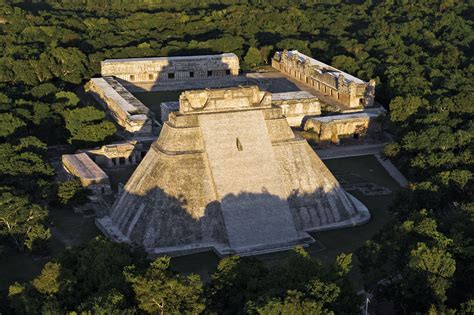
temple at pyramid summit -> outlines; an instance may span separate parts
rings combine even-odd
[[[188,90],[180,93],[178,110],[169,112],[160,133],[117,197],[109,213],[97,220],[98,226],[106,235],[115,240],[141,246],[152,255],[166,254],[179,255],[208,250],[213,250],[219,255],[237,254],[248,255],[288,249],[300,244],[308,244],[315,241],[308,232],[361,224],[369,220],[370,214],[364,205],[345,191],[305,140],[296,135],[291,129],[281,107],[273,104],[271,93],[262,90],[257,86],[248,85],[233,87]]]

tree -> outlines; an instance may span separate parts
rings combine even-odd
[[[254,47],[250,47],[244,59],[244,63],[250,68],[254,68],[262,63],[262,58],[260,50]]]
[[[410,96],[406,98],[401,97],[397,95],[390,103],[390,117],[392,121],[397,122],[401,122],[406,124],[408,119],[417,112],[419,108],[423,108],[427,105],[427,101],[417,96]]]
[[[70,83],[79,84],[87,73],[86,67],[87,59],[85,55],[76,47],[65,48],[59,47],[55,47],[49,51],[51,63],[50,65],[50,69],[53,74],[63,80]]]
[[[409,270],[407,271],[408,281],[414,285],[407,286],[406,290],[411,292],[407,296],[419,297],[424,299],[426,295],[431,295],[434,302],[438,305],[443,305],[447,297],[446,293],[451,284],[451,279],[455,271],[455,262],[452,258],[451,254],[444,249],[438,247],[430,248],[424,243],[419,242],[416,246],[410,253],[409,261],[407,266]]]
[[[7,143],[0,143],[0,174],[3,175],[1,180],[6,180],[6,175],[15,176],[24,176],[23,178],[30,176],[31,177],[48,177],[54,174],[51,167],[45,163],[44,158],[36,151],[42,147],[36,146],[32,148],[22,141],[24,138],[22,138],[17,146]],[[27,137],[30,141],[32,138]],[[29,145],[33,145],[31,141]]]
[[[404,310],[425,312],[433,305],[443,310],[447,292],[450,288],[456,267],[456,263],[449,250],[453,241],[439,231],[435,220],[429,217],[427,211],[411,213],[411,218],[403,222],[401,226],[393,226],[377,236],[375,241],[369,241],[363,249],[357,251],[366,285],[366,290],[373,292],[377,298],[389,298]]]
[[[349,56],[342,55],[338,55],[338,56],[333,57],[331,64],[331,65],[335,67],[343,70],[349,73],[353,73],[354,75],[356,72],[358,67],[357,67],[355,59]]]
[[[54,84],[50,83],[45,83],[38,85],[30,89],[29,94],[36,98],[41,98],[52,94],[56,92],[57,92],[58,89]]]
[[[212,312],[238,313],[245,309],[246,305],[249,301],[257,300],[260,294],[269,288],[267,276],[269,272],[262,262],[254,258],[241,258],[237,256],[232,256],[224,258],[220,261],[216,271],[212,276],[211,284],[207,288],[206,293],[208,309]]]
[[[75,107],[79,104],[80,100],[78,96],[73,92],[69,91],[60,91],[55,94],[55,97],[57,101],[65,104],[67,108],[68,107]]]
[[[33,287],[40,293],[45,295],[50,296],[54,295],[58,293],[60,289],[60,280],[61,264],[53,262],[47,262],[43,268],[40,275],[35,278],[32,282]]]
[[[268,268],[264,266],[262,262],[254,258],[241,258],[234,256],[223,259],[219,264],[217,271],[213,274],[211,283],[207,290],[208,311],[219,313],[269,313],[286,314],[311,312],[322,313],[356,313],[362,301],[356,294],[348,277],[348,273],[351,268],[352,255],[341,255],[337,258],[335,263],[328,266],[311,257],[302,247],[297,247],[287,255],[285,260]]]
[[[44,224],[47,218],[48,214],[47,210],[39,205],[30,203],[26,197],[20,196],[16,196],[8,192],[5,192],[0,195],[0,234],[11,238],[18,249],[23,250],[25,247],[30,250],[34,249],[38,242],[42,242],[48,240],[51,236],[50,231]]]
[[[79,179],[76,178],[60,183],[58,187],[57,196],[61,204],[65,205],[74,206],[78,205],[83,204],[87,201],[87,194],[85,189],[82,185]]]
[[[66,127],[69,131],[71,135],[68,141],[71,143],[82,143],[91,144],[103,142],[107,138],[113,135],[116,131],[116,127],[112,122],[105,120],[105,113],[90,106],[86,107],[67,110],[63,113],[66,124]]]
[[[137,271],[141,272],[144,268],[145,262],[145,254],[139,251],[132,251],[127,245],[114,243],[103,238],[96,238],[86,244],[68,249],[58,255],[54,261],[46,263],[39,275],[31,281],[23,284],[16,283],[10,286],[9,297],[14,313],[24,314],[65,313],[73,312],[82,313],[119,314],[135,314],[136,312],[131,294],[132,290],[130,284],[126,282],[123,272],[126,266],[134,265]]]
[[[320,301],[306,298],[304,296],[301,292],[293,291],[289,291],[287,297],[282,301],[275,299],[270,300],[268,303],[261,307],[257,308],[258,314],[266,315],[279,314],[283,315],[290,314],[333,314],[335,313],[324,308],[324,304]]]
[[[26,123],[22,120],[21,119],[16,117],[10,113],[0,113],[0,137],[6,137],[11,135],[18,129],[26,126]]]
[[[152,262],[144,275],[134,274],[134,267],[127,268],[125,274],[127,281],[131,283],[140,309],[149,313],[154,314],[158,313],[162,314],[171,313],[187,313],[200,314],[204,309],[204,305],[202,299],[202,284],[198,275],[190,275],[185,277],[177,275],[173,276],[169,269],[170,261],[170,257],[161,257]]]
[[[285,50],[283,49],[289,50],[293,50],[293,49],[297,50],[303,54],[311,56],[311,52],[308,47],[308,42],[304,40],[297,39],[291,38],[287,38],[277,43],[276,47],[280,50]]]
[[[14,60],[11,65],[14,73],[13,77],[16,82],[20,82],[25,84],[29,86],[34,86],[38,84],[39,82],[36,75],[28,61],[24,60]]]
[[[16,282],[9,286],[8,294],[8,298],[10,302],[10,308],[17,314],[37,314],[41,308],[41,302],[34,295],[31,285],[27,284],[21,284]]]

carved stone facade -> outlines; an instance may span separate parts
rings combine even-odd
[[[372,133],[382,133],[381,124],[377,118],[381,114],[362,112],[364,113],[359,113],[340,115],[327,116],[311,118],[306,121],[304,128],[307,131],[311,131],[317,134],[321,143],[327,142],[331,142],[335,144],[339,143],[340,138],[350,136],[356,138],[361,138]]]
[[[101,62],[101,76],[113,76],[128,82],[134,83],[147,82],[161,82],[187,80],[195,80],[212,79],[238,75],[239,71],[239,59],[234,53],[226,53],[215,55],[188,56],[166,57],[140,58],[116,59],[109,59]]]
[[[305,91],[300,91],[296,92],[276,93],[272,93],[272,103],[282,109],[282,114],[286,117],[288,124],[292,127],[300,127],[302,124],[304,119],[315,116],[321,115],[321,105],[319,99],[310,93]]]
[[[92,78],[88,85],[88,89],[94,97],[108,112],[114,119],[117,124],[121,126],[127,131],[133,134],[137,134],[144,135],[153,133],[154,114],[136,98],[114,78],[110,77],[105,77],[103,78]]]
[[[362,80],[301,53],[296,50],[286,51],[276,52],[272,60],[272,66],[282,72],[312,87],[330,97],[343,105],[353,108],[361,108],[374,105],[375,81],[366,82]]]
[[[179,111],[181,114],[196,113],[203,111],[208,113],[213,112],[240,109],[251,109],[257,107],[271,107],[271,93],[260,91],[257,86],[250,86],[248,87],[236,87],[223,89],[207,90],[198,90],[186,91],[181,94],[179,100]]]
[[[149,144],[136,141],[128,141],[128,142],[109,144],[110,145],[105,145],[99,148],[84,150],[79,151],[86,153],[98,165],[104,168],[115,168],[123,166],[134,165],[138,164],[142,160],[149,148]]]
[[[345,191],[304,139],[295,136],[282,113],[282,109],[272,104],[270,94],[255,87],[242,87],[229,89],[188,91],[181,94],[179,111],[171,112],[159,136],[133,174],[116,200],[109,215],[97,219],[97,226],[113,240],[139,245],[153,255],[167,254],[179,255],[212,249],[220,255],[234,254],[247,255],[288,249],[298,244],[306,244],[314,241],[307,232],[362,224],[370,218],[367,208]]]
[[[299,92],[271,93],[271,103],[276,106],[280,107],[284,116],[286,117],[288,124],[292,127],[300,127],[304,119],[314,116],[319,116],[321,113],[321,106],[318,98],[306,91],[297,91]],[[179,102],[164,102],[160,104],[162,122],[168,121],[170,112],[179,111]],[[234,98],[231,92],[231,89],[227,89],[227,96],[224,92],[221,96],[223,100],[230,97]],[[224,102],[226,105],[218,104],[219,110],[225,109],[226,106],[231,106],[228,102]],[[239,102],[239,98],[235,98],[235,102]],[[226,91],[226,89],[222,89],[222,91]],[[252,91],[250,88],[248,91]]]
[[[67,154],[62,156],[62,163],[65,170],[74,176],[79,178],[83,186],[89,190],[95,195],[111,194],[112,193],[108,176],[104,172],[86,153],[79,153],[77,154]]]

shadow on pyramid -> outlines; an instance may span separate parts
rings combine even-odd
[[[367,208],[359,201],[345,191],[304,139],[295,136],[279,108],[271,105],[271,94],[261,91],[255,86],[222,89],[185,91],[181,94],[179,111],[171,113],[160,134],[117,198],[108,216],[97,219],[97,224],[104,233],[114,240],[140,246],[152,255],[180,255],[212,250],[220,256],[232,254],[250,255],[282,250],[315,242],[308,232],[358,225],[366,222],[371,218]]]

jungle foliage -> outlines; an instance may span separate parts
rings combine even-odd
[[[240,58],[244,69],[268,64],[273,52],[282,49],[295,49],[347,71],[365,80],[376,79],[376,99],[390,110],[390,129],[395,141],[384,149],[386,157],[392,159],[411,182],[393,206],[393,221],[357,252],[366,290],[375,295],[375,300],[387,300],[400,312],[474,312],[474,257],[473,150],[474,125],[473,86],[473,1],[451,0],[390,1],[294,0],[248,0],[112,1],[46,0],[42,1],[2,0],[0,4],[0,182],[1,200],[0,237],[28,250],[49,237],[46,221],[48,201],[55,199],[51,192],[53,171],[46,161],[46,145],[72,144],[77,147],[103,143],[115,130],[98,110],[79,102],[82,84],[99,73],[100,61],[106,58],[117,58],[235,52]],[[70,300],[76,291],[86,294],[87,289],[70,289],[82,281],[67,280],[75,263],[66,264],[60,259],[48,265],[42,274],[30,284],[17,284],[11,287],[12,305],[16,310],[25,307],[77,310],[110,307],[105,313],[113,313],[116,308],[133,312],[144,305],[139,299],[160,290],[154,286],[147,289],[149,277],[161,277],[163,284],[173,280],[177,288],[189,293],[187,301],[173,301],[174,309],[200,311],[202,307],[219,312],[221,307],[230,307],[237,312],[273,313],[281,308],[296,313],[319,312],[351,312],[340,299],[352,297],[339,278],[318,274],[316,278],[289,277],[281,270],[272,275],[256,262],[225,260],[220,267],[239,271],[230,277],[218,270],[209,288],[202,289],[196,279],[170,276],[165,261],[150,265],[151,270],[137,270],[124,277],[122,267],[135,264],[127,257],[115,270],[113,287],[118,291],[101,292],[97,278],[85,278],[84,283],[96,296],[77,296],[87,306],[79,306]],[[34,210],[37,215],[33,221],[17,219],[18,232],[12,233],[5,220]],[[215,299],[224,289],[232,290],[230,300]],[[264,284],[278,282],[275,293]],[[64,277],[58,284],[56,275],[64,269]],[[296,275],[306,270],[288,269]],[[97,268],[105,263],[97,260]],[[198,295],[207,300],[195,300]]]
[[[261,313],[274,314],[273,310],[296,310],[296,314],[315,313],[335,314],[332,312],[356,313],[361,300],[355,293],[348,276],[351,266],[351,255],[340,255],[333,264],[327,266],[314,259],[302,248],[297,248],[288,254],[285,260],[280,264],[268,267],[256,258],[242,258],[235,256],[224,258],[220,263],[210,282],[204,285],[199,276],[194,274],[183,276],[171,270],[169,257],[161,257],[149,263],[143,252],[130,250],[129,246],[113,243],[98,237],[86,245],[67,250],[58,258],[46,264],[39,275],[28,283],[15,283],[10,286],[8,296],[15,314],[37,314],[46,313],[61,314],[69,312],[109,314],[139,314],[144,312],[151,314],[198,314],[204,312],[227,314]]]

